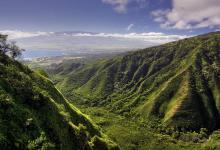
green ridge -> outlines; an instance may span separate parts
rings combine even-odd
[[[61,93],[56,89],[51,81],[47,78],[47,74],[41,70],[34,72],[25,66],[3,54],[0,54],[0,145],[1,149],[6,150],[16,149],[20,150],[29,149],[36,150],[40,149],[44,150],[49,149],[74,150],[89,149],[98,149],[102,150],[106,149],[119,149],[116,144],[109,140],[109,138],[101,132],[99,127],[95,125],[87,116],[82,113],[65,99]]]
[[[166,126],[171,126],[177,129],[198,130],[205,127],[211,131],[220,127],[219,117],[220,103],[219,89],[220,67],[220,32],[215,32],[174,42],[137,51],[128,53],[124,55],[104,60],[82,65],[78,68],[61,75],[57,74],[51,74],[57,82],[57,87],[69,98],[73,97],[73,102],[84,104],[91,106],[102,106],[111,111],[119,114],[148,120],[152,118],[157,118]],[[78,97],[78,101],[74,101],[74,97]]]

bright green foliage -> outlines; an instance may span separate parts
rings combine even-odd
[[[97,124],[102,127],[103,131],[119,145],[124,150],[142,149],[157,150],[184,150],[188,149],[209,150],[220,149],[219,135],[220,121],[220,32],[217,32],[182,40],[138,51],[125,54],[114,58],[95,61],[87,63],[85,62],[76,68],[71,69],[64,63],[59,65],[57,69],[48,70],[51,78],[55,81],[57,86],[71,102],[75,104],[82,109],[84,113],[89,114],[93,121]],[[61,72],[58,68],[62,68]]]
[[[33,150],[40,150],[38,149],[45,150],[54,149],[55,147],[55,145],[49,142],[48,143],[47,137],[46,137],[44,132],[42,132],[40,136],[41,137],[39,137],[36,139],[32,141],[29,141],[28,148],[28,149]]]
[[[89,114],[95,123],[102,127],[103,131],[112,139],[124,150],[137,150],[135,149],[142,150],[191,150],[193,149],[200,150],[220,149],[219,135],[217,131],[216,131],[208,137],[209,132],[204,128],[197,132],[178,131],[173,128],[165,128],[161,126],[159,122],[153,122],[145,121],[142,119],[139,120],[125,117],[116,114],[108,111],[104,108],[100,107],[88,107],[80,105],[81,109],[84,113]]]
[[[97,61],[87,64],[68,72],[61,74],[53,74],[54,79],[58,82],[57,87],[69,98],[76,102],[76,96],[79,103],[91,106],[102,106],[114,112],[128,117],[139,118],[146,120],[159,119],[162,125],[172,127],[179,130],[194,130],[198,131],[202,128],[206,128],[211,131],[220,127],[220,78],[220,32],[209,34],[182,40],[134,52],[129,53],[125,55],[106,60]]]
[[[202,145],[202,148],[206,150],[218,150],[220,147],[220,131],[219,130],[215,130],[217,131],[214,131],[212,135],[211,135],[207,141],[207,143]]]
[[[40,150],[52,149],[71,150],[90,149],[99,148],[99,143],[107,149],[118,149],[118,147],[107,138],[100,130],[97,126],[93,124],[91,120],[66,100],[58,90],[54,86],[52,82],[48,79],[46,74],[42,71],[33,72],[27,67],[3,54],[0,54],[0,149],[6,149],[10,150],[15,149],[21,150],[28,149],[35,150],[42,149]]]

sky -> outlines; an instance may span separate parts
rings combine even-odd
[[[9,35],[9,39],[17,41],[18,45],[29,50],[70,50],[74,51],[81,50],[97,51],[131,49],[141,48],[173,41],[192,36],[209,32],[218,31],[220,28],[220,0],[0,0],[1,7],[0,12],[1,23],[0,24],[0,33]]]

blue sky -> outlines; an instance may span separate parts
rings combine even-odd
[[[151,46],[153,42],[159,44],[183,38],[190,36],[218,30],[220,29],[220,0],[1,0],[0,19],[1,17],[0,32],[9,35],[9,39],[12,39],[18,41],[19,45],[29,49],[60,49],[61,46],[54,47],[42,41],[42,37],[47,39],[51,44],[57,42],[58,38],[56,32],[60,32],[70,34],[64,31],[79,31],[79,33],[90,32],[98,34],[96,36],[80,35],[80,41],[78,35],[73,35],[73,37],[67,39],[61,45],[70,49],[78,49],[76,48],[86,49],[90,47],[90,44],[86,47],[71,47],[73,40],[80,42],[74,44],[82,45],[88,41],[90,41],[94,48],[95,43],[99,45],[100,38],[107,40],[113,37],[112,43],[105,41],[107,44],[102,45],[101,48],[114,44],[116,49],[124,47],[132,41],[134,46],[131,48],[135,48]],[[39,43],[46,46],[36,47]],[[106,33],[103,37],[100,33]],[[150,40],[152,36],[155,41]]]
[[[126,32],[126,27],[130,24],[134,24],[132,31],[138,32],[155,31],[153,32],[160,31],[160,29],[156,22],[155,24],[150,14],[151,11],[157,8],[169,7],[170,3],[159,0],[148,1],[140,2],[133,2],[129,3],[126,7],[126,12],[118,12],[114,10],[114,6],[108,3],[101,0],[15,0],[1,0],[1,6],[5,6],[0,9],[0,14],[1,22],[0,29],[3,30],[9,29],[13,30],[38,31],[71,31],[73,30],[97,32]],[[140,5],[144,5],[143,7]]]
[[[79,31],[102,32],[112,33],[113,32],[122,33],[127,32],[126,27],[133,23],[133,26],[130,30],[130,32],[159,32],[181,34],[188,34],[192,33],[197,34],[210,31],[214,29],[205,28],[185,30],[171,29],[169,30],[161,28],[159,23],[154,21],[154,17],[150,14],[156,10],[161,10],[172,9],[172,5],[173,1],[169,0],[1,0],[1,5],[0,14],[1,21],[0,28],[2,30],[9,30],[36,31]]]

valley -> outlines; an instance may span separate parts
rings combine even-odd
[[[89,150],[98,149],[102,150],[104,149],[108,150],[112,149],[116,150],[120,148],[100,131],[99,127],[77,108],[66,99],[54,85],[43,70],[38,70],[34,71],[17,61],[11,56],[6,54],[6,52],[14,52],[12,56],[14,56],[20,53],[20,48],[15,48],[11,45],[6,43],[6,36],[0,35],[0,46],[3,47],[0,51],[0,145],[1,149],[6,150],[18,149],[43,150],[62,149],[60,150],[81,149],[91,149]],[[2,51],[3,48],[6,51]]]
[[[58,68],[62,67],[62,69],[53,68],[46,70],[58,89],[75,105],[81,109],[84,113],[89,115],[95,123],[101,126],[102,130],[117,143],[123,149],[197,149],[214,149],[219,148],[219,144],[218,140],[219,134],[219,104],[218,80],[219,68],[219,48],[220,34],[216,32],[171,43],[134,52],[129,53],[111,58],[80,63],[77,67],[69,67],[77,62],[67,63],[61,63]]]
[[[0,17],[0,150],[220,150],[220,0],[41,0],[1,0]]]

